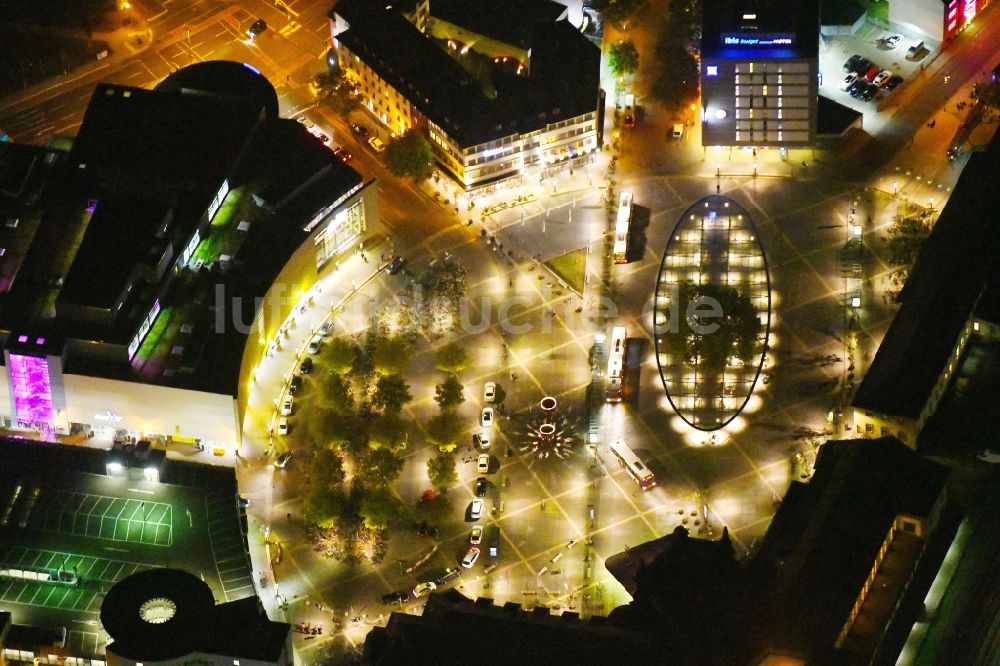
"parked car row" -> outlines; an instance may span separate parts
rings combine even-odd
[[[870,101],[874,99],[880,91],[889,92],[902,83],[903,78],[879,67],[863,56],[856,54],[850,57],[843,65],[845,76],[838,86],[839,89],[846,92],[854,98]]]

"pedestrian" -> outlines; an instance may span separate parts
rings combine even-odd
[[[286,518],[290,523],[291,519],[291,514],[289,511],[286,515]]]

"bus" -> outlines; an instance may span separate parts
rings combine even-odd
[[[620,439],[612,443],[610,449],[621,465],[638,484],[644,490],[648,490],[656,485],[655,476],[635,454],[631,450],[626,444],[624,440]]]
[[[617,403],[622,400],[622,376],[624,356],[626,341],[626,327],[613,327],[611,336],[605,393],[606,402]]]
[[[626,263],[627,259],[627,252],[632,219],[633,197],[632,193],[628,192],[623,192],[620,198],[620,202],[616,220],[614,244],[613,250],[615,263],[620,264]]]

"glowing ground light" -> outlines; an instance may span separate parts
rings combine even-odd
[[[173,618],[176,613],[177,608],[175,603],[169,599],[164,597],[157,597],[145,601],[140,607],[139,612],[141,619],[151,624],[163,624]]]

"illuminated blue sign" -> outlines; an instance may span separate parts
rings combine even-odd
[[[754,47],[791,46],[795,40],[794,34],[784,33],[762,33],[758,34],[748,33],[731,33],[722,35],[722,43],[727,46],[747,46]]]

